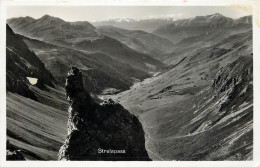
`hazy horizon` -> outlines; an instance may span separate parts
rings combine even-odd
[[[122,19],[126,18],[140,20],[148,19],[167,18],[181,19],[190,18],[197,16],[202,16],[214,14],[219,13],[227,17],[235,19],[245,16],[252,15],[252,12],[250,8],[243,8],[224,6],[217,7],[207,6],[200,7],[170,6],[83,6],[85,7],[79,6],[11,6],[7,8],[7,19],[11,18],[24,17],[29,16],[36,19],[40,18],[47,14],[54,17],[58,17],[66,21],[87,21],[91,22],[98,21],[103,21],[113,19]]]

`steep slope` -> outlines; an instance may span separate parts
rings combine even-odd
[[[20,28],[19,24],[23,18],[19,18],[9,19],[8,22],[15,32],[28,37],[37,39],[46,42],[75,49],[103,53],[120,62],[129,64],[133,67],[146,72],[154,71],[159,69],[164,66],[161,62],[148,56],[149,55],[139,53],[129,48],[116,40],[103,35],[97,32],[94,26],[87,22],[78,22],[70,23],[58,18],[46,15],[38,19],[33,22],[28,22],[27,25]],[[150,66],[155,66],[151,70]]]
[[[7,137],[8,141],[7,148],[7,159],[10,160],[44,160],[55,159],[59,148],[65,138],[66,128],[66,113],[62,110],[68,107],[68,103],[65,99],[65,93],[57,86],[57,82],[46,68],[39,58],[31,51],[28,48],[21,37],[13,33],[10,27],[7,24],[6,29],[6,57],[7,63],[6,74],[7,96],[6,94],[7,122]],[[30,79],[36,80],[36,84]]]
[[[112,98],[120,103],[131,112],[139,117],[142,123],[146,133],[146,147],[150,158],[154,160],[252,160],[253,136],[253,87],[252,83],[253,77],[252,35],[252,30],[248,32],[233,35],[226,38],[214,45],[202,49],[192,53],[174,66],[171,70],[163,74],[144,81],[134,86],[129,90],[114,96],[102,97],[105,98]]]
[[[170,52],[172,49],[173,44],[168,40],[164,38],[159,37],[150,33],[145,32],[140,30],[127,30],[111,26],[101,26],[97,28],[99,32],[105,35],[118,40],[129,47],[141,53],[148,54],[156,58],[158,58],[161,54],[165,54]]]
[[[230,33],[228,34],[244,32],[244,30],[248,31],[249,28],[252,28],[252,18],[251,16],[247,16],[243,18],[235,20],[232,19],[224,16],[220,14],[216,13],[216,14],[204,16],[197,16],[194,18],[179,20],[175,21],[172,23],[168,25],[163,26],[152,32],[155,34],[166,38],[170,40],[175,44],[186,38],[190,37],[197,36],[204,34],[209,34],[212,32],[216,32],[216,31],[220,32],[224,31]]]
[[[6,63],[7,67],[6,78],[7,76],[6,83],[7,91],[9,91],[20,94],[20,95],[34,99],[37,99],[29,89],[28,86],[31,85],[27,77],[38,79],[36,85],[43,89],[45,84],[53,87],[55,82],[54,78],[46,68],[39,58],[35,54],[35,53],[29,50],[27,46],[20,37],[13,33],[12,29],[7,25],[6,26]]]
[[[136,117],[132,115],[119,104],[115,104],[110,100],[107,104],[100,105],[94,101],[88,93],[84,91],[82,78],[82,74],[77,67],[72,67],[69,72],[65,87],[67,96],[70,102],[68,126],[68,135],[64,143],[59,152],[59,160],[116,160],[120,161],[133,160],[141,160],[139,161],[149,160],[145,147],[144,132],[141,124]]]

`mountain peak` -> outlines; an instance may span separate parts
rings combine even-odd
[[[211,19],[216,18],[214,19],[219,18],[225,18],[225,16],[219,13],[214,13],[216,14],[208,15],[206,17]]]
[[[199,21],[204,20],[208,21],[212,21],[221,20],[226,18],[228,18],[222,15],[223,14],[216,13],[214,14],[203,16],[196,16],[195,18],[191,18],[190,20],[194,20]]]
[[[53,17],[47,14],[41,17],[42,18],[51,18]]]
[[[27,19],[34,20],[35,20],[35,19],[29,16],[27,16],[23,18]]]
[[[216,14],[212,14],[211,16],[224,17],[223,15],[219,13],[214,13]]]
[[[66,22],[58,17],[51,16],[47,14],[38,19],[39,20],[55,20],[64,22]]]

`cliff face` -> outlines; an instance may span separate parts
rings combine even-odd
[[[29,89],[28,85],[30,85],[29,81],[27,77],[35,78],[38,80],[36,86],[44,90],[46,84],[47,85],[53,87],[53,83],[56,82],[50,72],[46,69],[44,64],[41,61],[35,54],[35,53],[31,51],[20,36],[14,33],[10,27],[6,24],[6,87],[7,91],[13,92],[25,97],[28,97],[34,100],[38,100],[37,99],[33,92]]]
[[[135,160],[150,160],[146,151],[145,146],[144,132],[141,124],[137,118],[126,110],[119,104],[115,104],[112,100],[101,105],[95,102],[90,95],[86,92],[84,90],[82,82],[82,74],[77,68],[73,67],[69,70],[66,86],[67,97],[70,102],[68,125],[68,135],[63,145],[60,149],[58,156],[58,160],[116,160],[120,161]]]

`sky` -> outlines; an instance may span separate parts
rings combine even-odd
[[[183,6],[9,6],[7,9],[7,18],[21,17],[30,16],[37,19],[41,17],[46,14],[56,17],[58,17],[66,21],[100,21],[119,18],[143,19],[154,18],[163,18],[167,17],[179,19],[186,18],[191,18],[197,16],[201,16],[219,13],[225,16],[233,18],[238,18],[244,16],[251,15],[252,13],[250,8],[241,8],[233,6],[213,7],[199,7],[191,6],[187,7]]]

